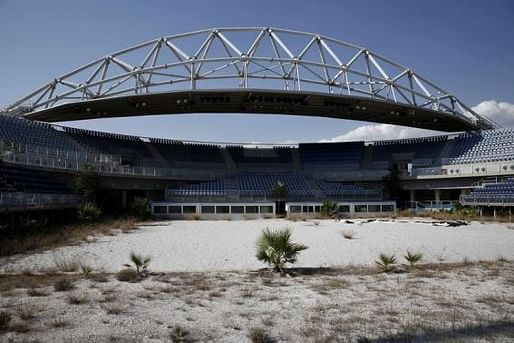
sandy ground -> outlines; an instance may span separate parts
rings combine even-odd
[[[194,271],[253,270],[265,266],[255,259],[255,243],[264,228],[278,229],[289,227],[294,230],[294,239],[310,247],[299,256],[298,267],[328,267],[354,265],[371,265],[380,253],[393,253],[400,257],[408,250],[423,253],[425,262],[460,262],[466,259],[473,261],[502,258],[514,259],[514,226],[507,224],[482,224],[474,222],[467,226],[453,227],[436,226],[420,220],[388,220],[372,222],[358,221],[352,224],[330,220],[292,221],[271,219],[266,220],[232,221],[175,221],[151,223],[127,234],[111,236],[90,237],[90,243],[83,243],[78,246],[68,246],[33,255],[19,255],[0,259],[0,272],[19,272],[25,270],[48,270],[64,262],[76,261],[93,266],[95,270],[118,272],[128,260],[129,252],[152,256],[151,268],[155,271]],[[342,231],[353,231],[355,239],[343,239]]]
[[[298,273],[291,277],[282,277],[261,272],[219,272],[155,274],[138,283],[119,282],[113,275],[107,275],[105,279],[85,280],[76,275],[0,276],[0,311],[9,313],[13,319],[0,335],[0,342],[270,342],[512,342],[514,338],[514,262],[496,261],[455,265],[424,266],[401,274],[378,274],[373,267],[320,271],[316,274]],[[73,278],[74,288],[64,292],[55,291],[54,283],[63,277]],[[261,329],[270,340],[256,340],[255,329]],[[186,332],[177,340],[179,331]]]
[[[474,224],[457,227],[443,227],[413,220],[404,221],[356,222],[351,224],[329,220],[315,221],[257,220],[253,221],[180,221],[149,223],[130,233],[108,236],[90,237],[89,243],[63,247],[37,254],[21,255],[0,259],[0,336],[0,342],[396,342],[514,342],[514,230],[507,224]],[[292,271],[293,276],[283,277],[258,269],[264,267],[254,256],[256,240],[265,227],[278,228],[291,227],[294,231],[294,240],[308,245],[309,249],[301,253],[298,265],[305,268]],[[416,268],[402,267],[401,273],[383,274],[371,265],[379,253],[395,253],[399,258],[408,249],[425,254],[423,264]],[[131,251],[152,256],[151,275],[136,283],[118,281],[115,273],[121,269]],[[75,261],[94,266],[95,276],[90,280],[77,273],[61,273],[64,266],[73,265]],[[55,284],[61,279],[71,280],[73,288],[59,292]],[[343,230],[353,231],[353,239],[344,239]],[[2,316],[10,316],[10,322],[2,327]],[[269,340],[258,340],[257,331],[266,336]]]

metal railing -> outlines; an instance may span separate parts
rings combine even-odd
[[[453,209],[457,202],[458,201],[446,200],[429,200],[425,201],[409,201],[406,203],[406,207],[413,210],[417,212],[432,211],[449,211]]]
[[[479,206],[479,205],[486,206],[514,206],[514,195],[505,195],[498,194],[496,195],[461,195],[460,201],[462,205]]]
[[[6,193],[0,192],[0,208],[4,209],[29,208],[44,208],[67,207],[74,207],[80,205],[82,200],[81,195],[71,194],[56,194],[34,193]]]

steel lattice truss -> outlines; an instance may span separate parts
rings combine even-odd
[[[5,112],[10,115],[20,115],[68,103],[126,95],[165,92],[181,90],[236,88],[279,89],[286,91],[311,91],[362,97],[405,104],[416,107],[451,113],[480,126],[491,127],[497,126],[486,118],[477,114],[454,96],[410,69],[364,48],[322,35],[274,28],[215,28],[163,37],[122,50],[96,60],[51,81],[8,107]]]

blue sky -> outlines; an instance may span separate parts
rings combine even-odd
[[[160,36],[219,26],[269,26],[321,33],[366,47],[412,68],[444,88],[456,94],[469,106],[481,105],[486,114],[514,115],[514,22],[514,1],[489,0],[479,1],[378,1],[363,0],[307,1],[303,0],[287,1],[140,1],[0,0],[0,106],[9,104],[46,82],[83,64],[117,50]],[[253,115],[208,115],[197,114],[78,122],[69,124],[78,127],[150,136],[197,140],[251,142],[316,141],[340,136],[367,123],[314,118]],[[484,105],[483,101],[489,101],[493,108]],[[368,136],[374,132],[365,131]]]

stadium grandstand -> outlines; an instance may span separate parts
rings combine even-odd
[[[341,213],[349,216],[387,214],[406,207],[427,210],[447,209],[457,202],[483,209],[509,208],[514,206],[514,130],[502,128],[487,118],[474,112],[455,97],[411,70],[366,49],[322,35],[267,28],[224,28],[164,37],[101,58],[54,80],[6,108],[0,115],[0,213],[12,223],[22,213],[79,207],[83,199],[73,191],[73,181],[78,171],[88,165],[95,169],[104,185],[116,197],[120,209],[126,208],[135,195],[151,199],[152,212],[155,216],[174,218],[213,218],[266,217],[278,215],[316,215],[325,200],[336,202]],[[293,115],[308,115],[389,123],[445,131],[437,136],[395,140],[263,145],[198,142],[126,135],[71,128],[49,122],[136,115],[189,113],[196,112],[275,113]],[[203,34],[206,38],[193,57],[179,48],[179,40]],[[288,45],[288,35],[304,36],[307,45],[295,53]],[[249,35],[250,48],[244,50],[230,37],[235,30]],[[276,199],[272,190],[278,182],[286,186],[285,199]],[[144,61],[130,60],[130,53],[146,49]],[[352,51],[350,60],[343,60],[343,48]],[[259,50],[266,40],[276,49]],[[224,49],[210,49],[217,41]],[[226,84],[233,80],[237,86]]]

